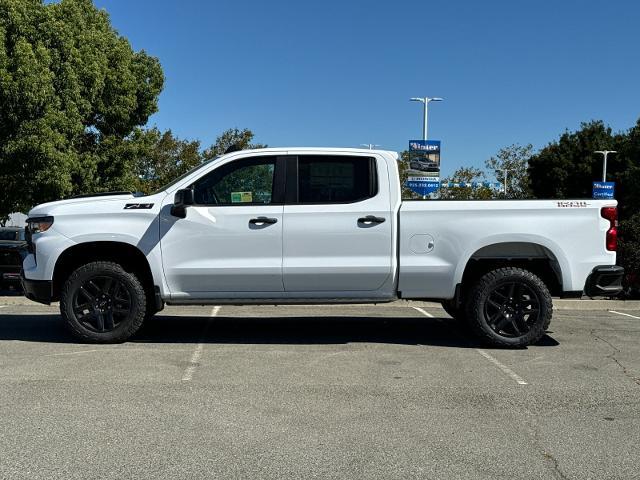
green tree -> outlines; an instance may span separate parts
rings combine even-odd
[[[401,199],[418,199],[422,197],[414,192],[406,186],[406,182],[408,178],[409,174],[409,158],[410,152],[406,150],[400,153],[398,164],[399,174],[401,189]]]
[[[245,128],[243,129],[233,128],[225,131],[219,136],[217,137],[216,142],[204,151],[203,158],[207,160],[224,154],[228,148],[235,147],[242,150],[249,149],[263,148],[267,146],[263,144],[255,144],[251,143],[254,137],[254,133],[249,129]]]
[[[440,199],[471,200],[481,200],[492,199],[494,196],[494,191],[490,188],[485,186],[475,187],[467,186],[463,187],[440,188]],[[464,183],[479,182],[484,181],[486,177],[483,171],[474,167],[460,167],[451,176],[443,179],[441,184],[445,185],[451,182],[458,183]]]
[[[180,140],[173,135],[171,129],[161,133],[156,127],[148,130],[137,129],[130,141],[136,151],[137,165],[137,175],[136,190],[148,193],[155,191],[201,163],[203,159],[200,150],[200,141]]]
[[[130,171],[134,174],[133,189],[149,194],[205,161],[216,157],[224,153],[229,146],[236,145],[242,149],[261,148],[265,145],[251,143],[255,133],[248,129],[228,129],[218,136],[215,143],[202,152],[200,141],[180,139],[174,136],[171,130],[162,132],[155,127],[150,129],[136,129],[123,143],[123,154],[133,158],[136,166]]]
[[[593,121],[582,124],[580,129],[574,132],[566,132],[556,141],[549,144],[529,159],[529,169],[530,183],[533,194],[538,198],[590,198],[592,193],[592,181],[602,179],[602,157],[593,151],[607,149],[614,149],[624,139],[619,135],[613,135],[610,128],[601,121]],[[628,167],[625,158],[611,156],[608,168],[613,177]]]
[[[532,156],[533,146],[530,144],[523,146],[517,144],[513,144],[499,150],[497,154],[485,161],[485,168],[490,172],[495,172],[497,181],[504,185],[505,168],[507,171],[507,193],[502,192],[497,198],[521,199],[532,198],[528,167],[529,158]]]
[[[5,200],[0,205],[0,218],[14,211],[28,210],[33,205],[73,194],[114,189],[129,189],[135,185],[135,147],[129,138],[136,126],[145,124],[150,115],[157,110],[157,100],[163,85],[163,74],[158,60],[142,51],[134,52],[129,43],[112,28],[107,12],[96,8],[90,0],[67,0],[46,4],[41,0],[0,0],[0,184]]]

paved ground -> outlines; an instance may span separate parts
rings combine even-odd
[[[593,311],[557,310],[549,334],[539,345],[521,350],[482,349],[436,306],[400,303],[383,306],[168,308],[133,341],[116,347],[74,344],[61,327],[56,307],[0,303],[0,479],[173,478],[337,478],[527,479],[536,478],[612,479],[639,478],[640,438],[640,310]]]

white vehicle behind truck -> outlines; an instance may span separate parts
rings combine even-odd
[[[517,347],[534,343],[542,337],[552,318],[552,296],[614,295],[620,291],[623,269],[616,265],[617,203],[613,200],[402,201],[396,152],[372,150],[313,148],[272,148],[233,152],[203,164],[153,194],[144,197],[125,192],[68,199],[39,205],[29,212],[27,235],[30,251],[23,264],[23,283],[27,298],[44,303],[59,301],[62,318],[72,333],[82,341],[106,343],[125,341],[166,304],[196,304],[379,303],[402,299],[439,300],[450,315],[466,323],[488,344]]]

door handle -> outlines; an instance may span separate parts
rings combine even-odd
[[[249,223],[254,225],[269,224],[273,224],[277,223],[277,218],[273,218],[261,216],[262,217],[253,218],[249,220]]]
[[[383,217],[379,217],[372,215],[367,215],[369,216],[359,218],[357,223],[361,223],[367,225],[375,224],[379,224],[385,222],[386,219]]]

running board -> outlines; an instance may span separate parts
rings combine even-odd
[[[389,303],[397,300],[397,296],[390,298],[333,298],[329,299],[325,298],[297,298],[289,299],[281,298],[241,299],[237,298],[187,299],[180,299],[166,300],[166,305],[233,305],[237,306],[248,305],[314,305],[337,304],[380,304]]]

